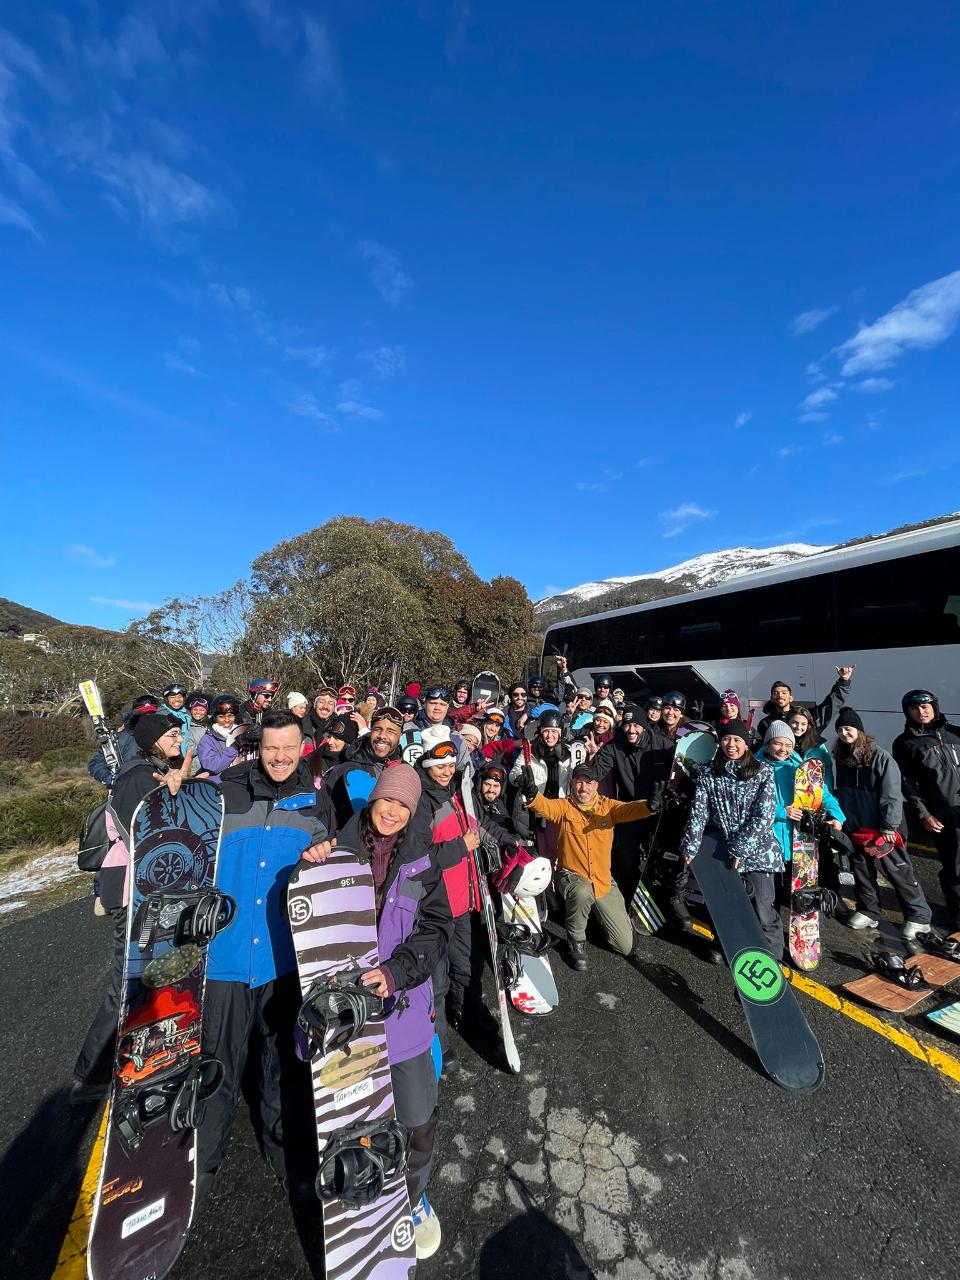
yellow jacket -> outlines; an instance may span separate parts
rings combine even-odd
[[[611,852],[615,825],[652,816],[644,799],[625,803],[599,794],[595,806],[589,810],[581,809],[570,797],[549,800],[539,793],[529,805],[529,809],[558,827],[557,851],[559,867],[573,872],[591,881],[596,898],[604,897],[611,889]]]

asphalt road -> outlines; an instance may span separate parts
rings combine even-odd
[[[546,1018],[513,1020],[525,1073],[513,1078],[498,1067],[496,1045],[483,1035],[461,1046],[462,1069],[442,1084],[440,1125],[430,1194],[443,1226],[442,1250],[418,1268],[418,1280],[588,1280],[778,1280],[955,1277],[960,1253],[960,1090],[942,1075],[874,1033],[811,998],[799,996],[828,1066],[824,1086],[813,1095],[788,1094],[772,1084],[759,1067],[726,970],[703,963],[701,944],[649,939],[637,965],[590,947],[590,972],[576,975],[554,956],[562,1007]],[[95,1107],[79,1114],[65,1103],[70,1068],[106,974],[109,929],[94,919],[86,899],[0,929],[3,1106],[0,1110],[0,1257],[5,1275],[41,1280],[51,1276],[84,1173],[99,1116]],[[296,1214],[261,1163],[244,1114],[240,1117],[226,1163],[199,1211],[173,1279],[287,1280],[322,1275],[317,1236],[318,1212]],[[819,981],[831,986],[861,973],[870,939],[829,922]],[[960,1047],[913,1017],[890,1021],[960,1057]]]

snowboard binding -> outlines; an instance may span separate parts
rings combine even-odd
[[[828,917],[834,917],[838,904],[838,895],[832,890],[817,886],[808,888],[794,892],[791,899],[793,911],[799,914],[804,914],[816,910],[821,912]]]
[[[138,1150],[146,1131],[166,1120],[174,1133],[190,1128],[196,1128],[202,1121],[205,1103],[219,1089],[223,1076],[223,1068],[219,1060],[209,1055],[192,1053],[183,1056],[165,1073],[123,1092],[115,1102],[114,1123],[124,1147],[129,1152]]]
[[[871,962],[876,972],[885,978],[908,990],[920,990],[928,986],[919,967],[907,968],[901,956],[891,953],[882,951],[874,953],[871,958]]]
[[[134,932],[137,936],[139,948],[143,951],[161,941],[172,941],[177,947],[185,945],[202,946],[209,944],[217,934],[233,920],[237,908],[234,899],[228,895],[213,890],[171,894],[154,894],[144,900],[134,923]]]
[[[320,1166],[315,1185],[318,1198],[325,1202],[338,1200],[347,1207],[360,1207],[371,1204],[378,1199],[388,1178],[406,1173],[408,1133],[396,1119],[383,1119],[368,1125],[358,1125],[343,1130],[332,1136],[320,1157]]]
[[[306,1037],[311,1058],[318,1059],[340,1048],[349,1057],[351,1041],[361,1033],[368,1021],[382,1020],[384,1013],[384,1001],[361,983],[362,970],[357,968],[317,977],[306,994],[298,1016],[298,1026]]]
[[[502,982],[505,989],[511,990],[520,984],[523,975],[522,956],[541,957],[547,955],[553,944],[553,939],[545,932],[535,933],[525,924],[497,921],[497,930],[502,946],[498,957]]]
[[[931,931],[916,936],[915,940],[926,953],[960,963],[960,942],[950,937],[945,938]]]

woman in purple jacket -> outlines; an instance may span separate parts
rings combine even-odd
[[[239,712],[239,701],[231,695],[217,695],[210,708],[211,724],[207,732],[199,741],[198,756],[201,770],[207,773],[210,781],[219,783],[221,773],[237,761],[239,753],[237,743],[244,733],[246,726],[236,723]]]
[[[337,848],[356,850],[370,861],[374,879],[381,965],[363,975],[362,983],[386,1001],[385,1023],[396,1114],[409,1133],[407,1181],[415,1228],[417,1259],[430,1257],[440,1245],[440,1225],[426,1197],[437,1122],[438,1084],[431,1051],[434,1037],[434,1013],[431,974],[448,947],[453,928],[453,919],[442,876],[435,859],[430,829],[412,820],[422,793],[417,770],[399,761],[383,769],[367,804],[337,835]]]

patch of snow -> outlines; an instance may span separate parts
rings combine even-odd
[[[77,869],[75,853],[51,852],[40,856],[28,863],[0,876],[0,910],[8,911],[23,905],[22,899],[47,889],[56,884],[85,875]],[[19,902],[10,901],[19,897]]]

